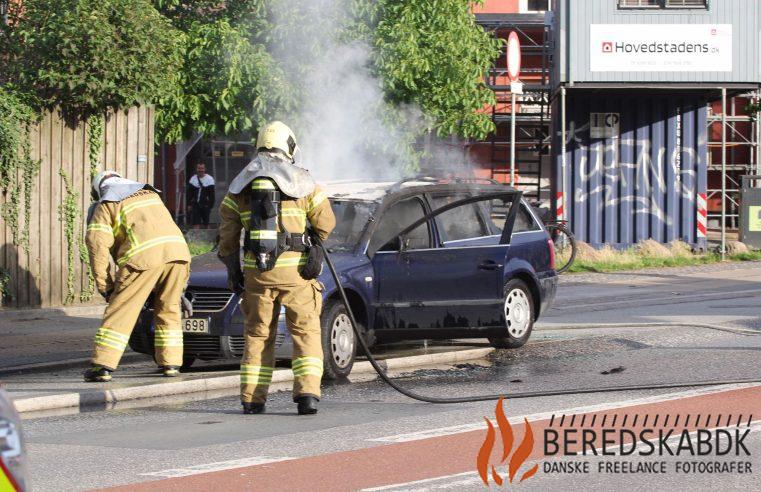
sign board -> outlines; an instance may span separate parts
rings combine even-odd
[[[619,135],[620,123],[620,113],[590,113],[590,121],[589,125],[591,138],[605,138],[618,137]]]
[[[521,64],[521,55],[520,42],[516,32],[512,31],[508,36],[507,49],[506,51],[507,55],[507,64],[508,76],[511,82],[517,81],[520,74]]]
[[[732,24],[590,24],[590,70],[594,72],[693,72],[697,71],[714,72],[732,72],[733,41]]]
[[[749,218],[748,230],[752,232],[761,232],[761,206],[749,206],[748,220]]]
[[[523,83],[518,81],[514,81],[510,83],[510,92],[516,94],[523,94]]]

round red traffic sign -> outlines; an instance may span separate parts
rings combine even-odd
[[[507,45],[507,65],[508,75],[511,82],[517,81],[520,73],[521,65],[521,57],[520,42],[516,32],[512,31],[509,35]]]

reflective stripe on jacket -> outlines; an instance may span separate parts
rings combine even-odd
[[[280,207],[280,224],[287,230],[279,232],[299,233],[304,232],[308,222],[322,239],[326,239],[335,226],[335,217],[326,195],[317,186],[312,193],[298,200],[282,195]],[[221,223],[219,229],[219,256],[223,257],[238,253],[241,247],[240,239],[242,230],[250,231],[251,205],[250,195],[246,190],[238,194],[228,193],[222,201],[220,208]],[[306,263],[306,253],[284,252],[279,256],[273,269],[264,273],[257,269],[254,256],[250,251],[246,251],[243,266],[248,275],[253,275],[259,285],[296,285],[307,281],[302,278],[298,269]]]
[[[119,267],[128,266],[137,270],[148,270],[173,261],[190,261],[191,257],[184,238],[158,194],[149,190],[141,190],[118,202],[102,202],[97,205],[87,226],[86,241],[97,290],[101,292],[110,291],[109,261],[110,257]]]

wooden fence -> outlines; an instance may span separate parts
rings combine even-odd
[[[82,211],[81,219],[76,225],[78,234],[84,231],[83,225],[90,202],[90,165],[88,139],[88,131],[85,125],[74,128],[68,127],[57,113],[47,113],[33,129],[30,135],[32,159],[40,159],[41,166],[33,188],[29,229],[29,251],[13,243],[11,230],[0,220],[0,268],[10,273],[12,298],[4,301],[5,307],[54,307],[63,305],[67,296],[68,250],[63,221],[58,213],[66,194],[64,181],[60,174],[61,169],[69,176],[73,190],[79,194],[79,205]],[[153,182],[153,132],[154,112],[152,107],[135,107],[128,111],[109,114],[105,120],[98,169],[111,168],[127,178],[143,182]],[[78,252],[73,263],[75,276],[75,294],[77,301],[81,291],[88,285],[87,268],[80,263]],[[23,210],[19,219],[20,227],[24,227]]]

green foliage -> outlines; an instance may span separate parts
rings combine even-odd
[[[195,0],[191,2],[180,0],[153,0],[155,7],[176,26],[185,31],[189,30],[196,23],[214,23],[223,20],[237,27],[247,27],[252,29],[252,36],[262,31],[266,24],[265,7],[265,0]]]
[[[12,278],[10,274],[7,270],[0,268],[0,301],[13,299]]]
[[[103,114],[98,114],[96,115],[92,115],[87,121],[87,126],[88,154],[90,165],[90,179],[94,178],[98,171],[100,152],[103,141],[104,119]]]
[[[34,99],[39,107],[51,109],[59,107],[68,121],[84,120],[92,115],[103,114],[110,109],[121,109],[161,99],[174,90],[181,65],[182,33],[174,29],[169,21],[156,11],[149,0],[24,0],[23,9],[14,13],[10,28],[6,29],[6,43],[13,51],[9,68],[9,80]]]
[[[479,139],[485,138],[493,129],[493,125],[484,107],[495,103],[494,94],[483,82],[483,76],[499,54],[500,42],[475,23],[475,17],[471,12],[472,0],[441,0],[429,2],[378,0],[377,11],[363,10],[370,24],[378,19],[373,35],[377,55],[375,65],[388,99],[396,104],[415,103],[420,106],[425,114],[433,119],[437,133],[442,137],[452,134]]]
[[[184,67],[179,84],[170,97],[164,99],[159,107],[156,121],[158,138],[171,142],[187,138],[194,132],[210,135],[234,134],[254,129],[263,124],[272,111],[286,103],[283,76],[263,46],[252,44],[243,32],[224,19],[211,23],[194,23],[187,33]]]
[[[76,282],[75,273],[75,259],[78,259],[87,268],[89,281],[88,285],[80,294],[80,301],[86,301],[92,298],[94,291],[94,283],[84,242],[84,236],[82,214],[79,205],[81,196],[74,189],[69,176],[62,168],[59,173],[64,182],[65,197],[58,208],[59,219],[63,224],[67,250],[67,294],[64,303],[69,304],[75,301]],[[79,253],[77,258],[77,249]]]
[[[13,243],[22,246],[28,253],[28,244],[33,182],[39,170],[40,162],[31,158],[28,131],[35,118],[34,112],[10,91],[0,86],[0,191],[6,199],[0,210],[0,214],[11,231]],[[23,199],[24,228],[20,230],[19,219]]]
[[[200,241],[202,242],[188,242],[188,245],[191,256],[196,256],[204,254],[209,252],[213,250],[215,245],[213,243]]]

